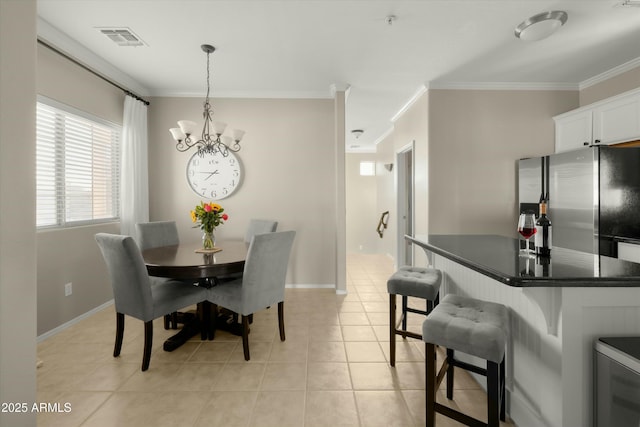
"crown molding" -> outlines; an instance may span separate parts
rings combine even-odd
[[[328,92],[310,91],[298,91],[294,92],[278,91],[218,91],[213,94],[212,98],[235,98],[258,99],[332,99],[335,97]],[[179,98],[194,97],[204,97],[204,91],[193,92],[175,91],[165,91],[161,90],[152,92],[149,96],[160,97],[175,97]]]
[[[330,93],[332,98],[334,98],[337,92],[345,92],[345,97],[348,97],[348,95],[350,91],[351,86],[349,84],[345,83],[335,83],[330,85]]]
[[[640,57],[639,57],[604,72],[595,76],[585,80],[579,83],[579,90],[585,89],[631,70],[632,70],[640,66]]]
[[[431,81],[428,86],[429,89],[464,90],[513,90],[517,91],[534,90],[566,90],[568,91],[579,90],[579,85],[575,83],[554,83],[518,82],[463,82]]]
[[[422,96],[427,91],[429,87],[423,84],[418,89],[404,105],[391,117],[391,122],[394,123]],[[385,133],[382,137],[386,137]]]
[[[97,55],[38,16],[37,25],[37,34],[38,38],[90,68],[99,74],[141,96],[150,96],[150,90],[137,81]]]
[[[392,134],[394,130],[394,126],[391,126],[375,140],[373,145],[376,146],[380,143],[390,135]]]

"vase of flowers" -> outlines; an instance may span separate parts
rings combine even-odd
[[[215,236],[214,232],[216,227],[222,224],[228,219],[228,215],[224,213],[224,209],[218,204],[214,203],[206,203],[202,202],[198,205],[196,205],[195,209],[190,211],[192,222],[196,224],[194,227],[199,227],[203,232],[203,249],[213,249],[215,245]]]

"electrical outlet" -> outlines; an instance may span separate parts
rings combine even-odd
[[[65,296],[69,296],[72,295],[72,282],[68,282],[70,283],[66,283],[64,288],[65,290]]]

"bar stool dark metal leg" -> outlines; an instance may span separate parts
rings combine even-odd
[[[499,364],[487,360],[487,399],[488,421],[488,427],[499,427],[500,400],[499,383]]]
[[[396,294],[389,294],[389,305],[390,319],[389,323],[390,333],[390,365],[395,367],[396,345],[396,327],[395,329],[396,321]]]
[[[454,366],[455,363],[454,358],[454,350],[450,349],[446,349],[446,358],[448,366],[447,373],[446,394],[448,399],[453,399],[454,377]]]
[[[435,346],[434,344],[426,343],[425,349],[426,367],[426,410],[426,427],[435,427],[435,412],[436,390],[436,359]]]

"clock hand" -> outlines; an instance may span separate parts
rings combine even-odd
[[[206,177],[205,176],[205,180],[209,179],[212,176],[216,174],[218,174],[218,170],[216,170],[212,172],[204,171],[199,172],[202,173],[206,173],[210,174]]]

